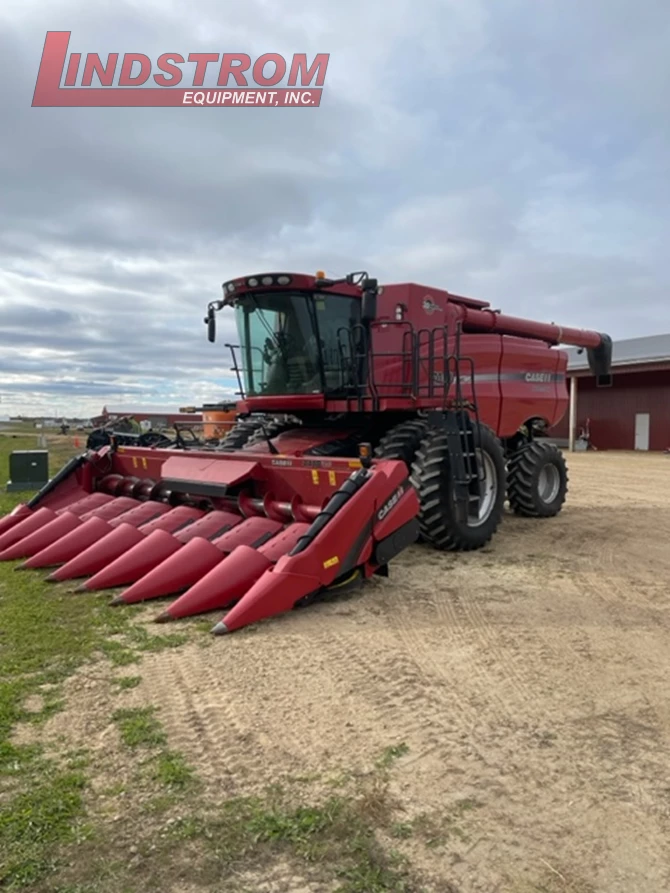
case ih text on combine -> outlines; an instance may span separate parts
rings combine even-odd
[[[31,500],[0,520],[0,560],[24,559],[18,568],[48,568],[50,581],[77,580],[79,591],[126,587],[111,603],[128,604],[166,596],[178,596],[156,619],[162,621],[221,609],[226,612],[213,631],[228,632],[321,598],[349,583],[388,573],[389,562],[417,539],[441,550],[473,550],[489,542],[501,522],[505,499],[516,514],[543,519],[559,513],[567,495],[565,458],[542,436],[567,411],[566,354],[555,346],[566,343],[586,348],[592,371],[602,385],[610,380],[611,340],[607,335],[506,316],[480,301],[413,284],[380,285],[363,272],[335,280],[299,274],[265,273],[224,282],[222,299],[209,304],[206,320],[210,342],[216,341],[216,312],[228,309],[236,316],[239,345],[229,345],[240,390],[236,425],[217,443],[188,448],[136,447],[112,443],[74,458]]]

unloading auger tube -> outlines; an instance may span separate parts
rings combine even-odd
[[[610,375],[612,355],[612,341],[610,335],[593,331],[561,326],[553,323],[544,323],[506,315],[488,308],[477,309],[455,302],[453,306],[457,317],[462,324],[464,333],[492,333],[539,340],[555,346],[568,345],[587,349],[587,353],[590,369],[597,378],[605,378]]]
[[[220,635],[309,603],[345,585],[379,574],[387,576],[389,561],[418,538],[418,499],[403,461],[371,459],[371,446],[363,445],[360,459],[283,457],[267,454],[188,452],[130,447],[89,452],[71,461],[37,496],[0,520],[0,561],[21,561],[16,570],[48,569],[51,582],[72,581],[78,592],[125,588],[111,603],[125,605],[168,596],[177,598],[155,618],[159,623],[218,610],[228,610],[212,631]]]

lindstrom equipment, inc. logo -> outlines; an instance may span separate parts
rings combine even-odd
[[[266,53],[253,60],[249,55],[238,53],[191,53],[186,56],[171,52],[160,54],[155,61],[143,53],[110,53],[104,63],[96,53],[68,53],[70,31],[49,31],[46,36],[32,103],[33,107],[205,106],[278,106],[309,107],[319,106],[330,54],[316,54],[309,65],[306,54],[296,54],[288,61],[279,53]],[[202,88],[207,74],[211,77],[216,73],[216,87]],[[277,87],[286,78],[287,87]],[[188,87],[178,87],[186,79]],[[101,86],[93,86],[94,77]]]

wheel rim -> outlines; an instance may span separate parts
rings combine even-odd
[[[550,503],[556,499],[560,489],[560,477],[559,472],[555,465],[551,464],[547,464],[541,470],[538,479],[538,493],[541,500],[546,503]]]
[[[478,450],[477,453],[478,463],[482,466],[485,473],[485,479],[483,482],[483,493],[479,503],[478,515],[469,514],[468,519],[468,526],[473,527],[479,527],[487,521],[492,511],[495,504],[498,486],[498,478],[496,468],[489,454]]]

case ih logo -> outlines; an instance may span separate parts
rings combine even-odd
[[[398,503],[408,488],[410,483],[406,482],[399,487],[393,495],[377,513],[377,520],[381,522]]]
[[[104,61],[95,53],[68,53],[70,31],[47,31],[32,106],[62,106],[97,107],[141,106],[148,107],[177,106],[229,106],[252,105],[312,107],[319,106],[330,54],[316,54],[310,65],[305,54],[295,54],[288,60],[276,53],[266,53],[253,60],[249,55],[236,53],[191,53],[186,56],[171,52],[162,53],[154,60],[143,53],[110,53]],[[206,75],[216,76],[216,87],[202,89]],[[287,87],[277,87],[286,78]]]

